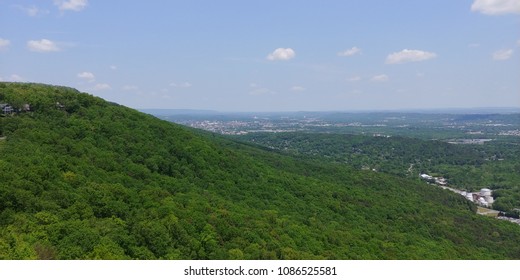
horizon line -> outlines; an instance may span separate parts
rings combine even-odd
[[[421,113],[425,112],[432,113],[432,112],[439,113],[451,113],[458,112],[463,113],[486,114],[496,113],[497,114],[501,114],[520,113],[520,107],[509,106],[500,107],[495,106],[491,107],[454,107],[432,108],[412,108],[390,109],[344,109],[340,110],[336,109],[326,110],[274,110],[270,111],[262,110],[250,110],[250,111],[207,109],[197,109],[175,108],[132,108],[141,112],[150,111],[169,111],[176,112],[174,111],[189,113],[195,113],[228,114],[259,113]]]

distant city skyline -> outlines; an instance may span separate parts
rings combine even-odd
[[[0,81],[33,82],[70,86],[110,101],[134,108],[214,110],[232,112],[398,110],[491,107],[520,107],[520,0],[477,0],[385,1],[381,0],[323,1],[244,1],[232,0],[210,1],[205,0],[178,1],[4,0],[0,5]]]

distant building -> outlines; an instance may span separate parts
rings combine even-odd
[[[483,196],[491,196],[492,191],[490,189],[486,188],[482,188],[480,192],[480,195]]]
[[[435,178],[435,183],[442,186],[446,186],[447,184],[447,180],[445,178],[441,177],[437,178]]]
[[[487,188],[482,188],[480,192],[481,197],[483,197],[487,204],[492,205],[494,201],[494,199],[492,195],[492,191],[491,190]]]
[[[4,103],[5,104],[0,104],[0,110],[1,110],[3,114],[9,114],[13,113],[13,107],[8,104]]]
[[[469,192],[464,195],[467,199],[481,206],[486,207],[491,207],[494,202],[494,199],[492,195],[492,191],[488,188],[484,188],[480,190],[480,192],[471,193]]]
[[[477,201],[479,205],[480,204],[482,206],[487,207],[489,206],[488,201],[487,203],[484,197],[479,197]]]

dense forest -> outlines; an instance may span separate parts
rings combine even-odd
[[[0,103],[12,106],[15,111],[0,116],[0,259],[520,259],[520,226],[477,215],[474,206],[460,196],[417,181],[388,174],[360,170],[346,165],[278,153],[262,147],[179,126],[70,88],[37,84],[0,83]]]
[[[327,161],[344,163],[357,169],[368,169],[413,179],[417,179],[421,173],[426,173],[447,178],[451,186],[457,188],[469,191],[477,191],[484,187],[493,189],[495,198],[494,209],[507,212],[515,215],[513,209],[520,208],[520,150],[517,142],[497,141],[488,142],[482,145],[457,145],[435,140],[424,140],[401,136],[381,137],[347,134],[321,133],[253,133],[241,136],[238,138],[293,155],[321,158]]]

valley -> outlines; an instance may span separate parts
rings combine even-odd
[[[216,113],[201,115],[157,115],[161,118],[196,128],[227,135],[272,149],[295,155],[317,157],[323,160],[343,163],[361,170],[379,171],[413,179],[418,178],[420,173],[440,174],[448,179],[451,186],[461,191],[474,191],[489,187],[496,191],[497,204],[495,208],[517,219],[520,206],[520,155],[518,147],[520,143],[520,113],[512,109],[501,110],[495,109],[476,109],[448,112],[424,112],[420,113],[380,112],[367,113],[329,112],[259,113]]]

